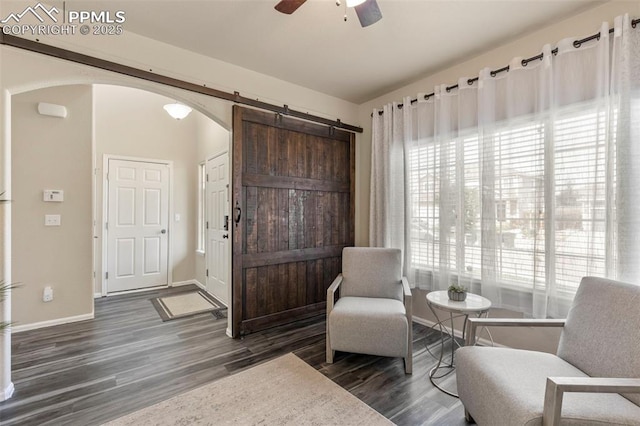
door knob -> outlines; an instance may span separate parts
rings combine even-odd
[[[166,234],[167,230],[166,232],[166,229],[162,229],[160,232],[163,234]]]
[[[228,239],[229,237],[229,235],[228,234],[224,234],[222,237],[225,239]]]

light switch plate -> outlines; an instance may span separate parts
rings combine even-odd
[[[44,190],[43,193],[43,201],[48,202],[63,202],[64,200],[64,191],[62,190]]]

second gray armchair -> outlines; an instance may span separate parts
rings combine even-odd
[[[402,276],[402,255],[399,249],[350,247],[343,250],[342,265],[342,272],[334,281],[327,291],[327,331],[326,338],[327,362],[332,364],[336,349],[340,351],[392,357],[404,357],[406,374],[412,374],[412,325],[411,292],[406,278]],[[340,297],[335,301],[338,288]]]
[[[458,391],[468,419],[473,418],[479,425],[504,426],[519,425],[580,425],[640,425],[640,309],[640,286],[596,277],[584,277],[581,282],[566,320],[495,319],[487,318],[470,319],[466,345],[456,353],[456,372]],[[510,327],[555,326],[563,327],[557,354],[507,348],[470,346],[475,340],[475,329],[482,326],[506,326]]]

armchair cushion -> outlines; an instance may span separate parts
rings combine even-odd
[[[340,296],[372,297],[379,298],[391,298],[403,301],[402,276],[402,255],[399,249],[348,247],[343,250],[342,267],[343,281]]]
[[[557,356],[546,353],[505,348],[463,347],[456,352],[456,371],[460,398],[479,425],[541,425],[544,401],[546,378],[550,376],[571,377],[587,377],[585,373]],[[618,394],[586,393],[567,393],[564,397],[561,425],[593,425],[612,424],[629,425],[636,424],[640,418],[640,407]]]
[[[640,305],[640,286],[594,277],[586,277],[582,280],[566,320],[558,348],[558,356],[593,377],[640,378],[640,357],[638,353],[640,346],[640,317],[637,313]],[[623,395],[640,406],[640,394],[625,394]]]
[[[407,353],[407,346],[408,324],[404,304],[398,300],[364,297],[341,297],[336,303],[328,319],[331,332],[329,336],[330,340],[330,346],[333,350],[393,357],[405,357]]]

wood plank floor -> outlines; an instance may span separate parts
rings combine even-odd
[[[205,314],[163,323],[150,302],[149,298],[195,289],[187,286],[170,289],[112,297],[96,300],[94,320],[86,321],[19,333],[12,336],[12,377],[16,390],[12,398],[0,404],[0,425],[94,425],[110,420],[289,352],[293,353],[398,425],[465,425],[462,406],[458,400],[439,391],[432,386],[427,376],[429,370],[436,362],[426,349],[425,344],[438,351],[439,334],[414,323],[414,373],[405,376],[402,358],[397,359],[342,353],[338,352],[333,366],[325,363],[325,323],[323,317],[317,317],[253,334],[241,339],[231,339],[226,336],[226,319],[217,319],[215,315]],[[450,377],[448,385],[455,390],[455,377]]]

